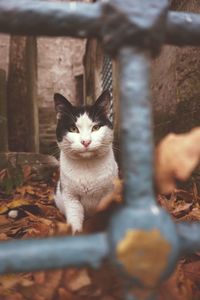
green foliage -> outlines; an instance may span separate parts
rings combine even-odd
[[[1,171],[0,172],[0,191],[7,195],[11,194],[14,189],[22,185],[24,181],[24,173],[22,167],[17,165],[15,166],[13,166],[11,162],[7,162],[7,167]]]

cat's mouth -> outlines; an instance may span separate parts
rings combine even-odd
[[[88,147],[84,147],[86,148],[82,148],[80,152],[82,154],[88,153],[92,153],[96,151],[95,150]]]
[[[89,158],[93,156],[94,156],[94,152],[90,151],[87,151],[79,153],[79,156],[85,158]]]
[[[97,154],[97,150],[96,148],[94,149],[90,147],[85,147],[83,148],[78,151],[77,150],[77,155],[81,157],[91,157],[96,155]]]

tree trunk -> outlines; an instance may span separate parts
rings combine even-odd
[[[10,59],[8,79],[8,120],[9,142],[9,147],[11,151],[34,152],[38,152],[39,150],[38,118],[37,91],[37,51],[36,38],[32,37],[26,37],[12,36],[10,43]]]
[[[6,73],[4,70],[0,69],[0,152],[4,152],[8,151],[8,140],[7,115],[6,88]]]

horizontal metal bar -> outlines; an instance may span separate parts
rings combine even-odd
[[[100,37],[102,34],[102,9],[103,3],[81,3],[73,2],[65,3],[28,0],[10,0],[8,1],[0,1],[0,32],[13,34],[24,35],[53,36],[68,36],[84,38],[85,37]],[[172,11],[168,13],[166,29],[166,35],[165,39],[166,43],[176,45],[200,45],[200,14],[177,12]],[[133,44],[137,43],[133,40]]]
[[[180,241],[179,244],[182,253],[193,253],[196,251],[200,251],[200,224],[198,223],[178,223],[177,225],[176,223],[177,229],[177,233]]]
[[[58,3],[60,2],[51,3],[43,1],[27,0],[11,0],[7,1],[0,1],[0,32],[5,33],[24,35],[53,36],[66,36],[79,37],[81,38],[98,36],[100,29],[100,23],[101,9],[98,3],[93,4],[72,2],[68,3]]]
[[[108,253],[107,239],[104,234],[95,234],[97,235],[68,237],[51,238],[36,240],[28,240],[1,242],[0,245],[0,273],[20,272],[60,268],[72,266],[76,267],[85,266],[98,267]]]
[[[192,46],[196,46],[200,45],[200,14],[189,13],[175,12],[170,12],[168,15],[167,22],[166,35],[165,42],[172,45],[183,46],[189,45]]]

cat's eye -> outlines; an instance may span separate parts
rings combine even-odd
[[[94,125],[92,129],[92,131],[96,131],[100,129],[101,126],[99,125]]]
[[[72,125],[72,126],[69,127],[69,132],[76,133],[80,132],[79,131],[77,127]]]

